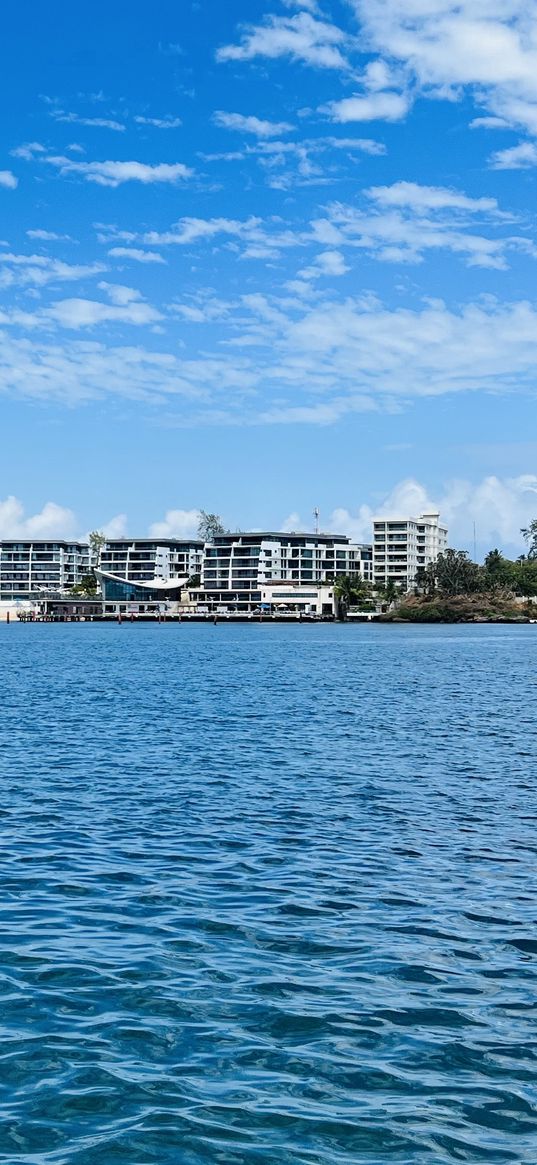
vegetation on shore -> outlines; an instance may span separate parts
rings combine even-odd
[[[530,601],[537,593],[537,520],[522,532],[529,549],[515,561],[507,559],[496,549],[489,551],[482,566],[473,562],[466,552],[449,549],[439,555],[437,560],[419,571],[413,595],[405,596],[381,617],[387,621],[434,622],[460,622],[499,621],[526,622],[537,615],[537,604],[534,608]]]

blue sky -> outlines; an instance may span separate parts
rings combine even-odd
[[[537,355],[535,177],[537,170],[537,2],[529,0],[260,0],[78,4],[55,0],[46,5],[8,5],[3,17],[1,85],[4,115],[0,163],[0,379],[1,395],[0,534],[79,534],[98,524],[114,532],[191,534],[199,507],[219,511],[229,527],[308,527],[316,504],[324,527],[366,538],[372,511],[440,505],[456,544],[472,546],[474,520],[481,550],[495,543],[519,552],[518,527],[537,513],[535,398]]]

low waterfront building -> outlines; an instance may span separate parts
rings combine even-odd
[[[416,517],[400,516],[373,518],[373,575],[375,584],[384,586],[391,581],[396,585],[408,589],[415,584],[418,567],[424,567],[434,561],[447,546],[448,530],[440,521],[439,512],[433,511]]]
[[[101,588],[102,598],[102,612],[106,615],[133,614],[156,615],[163,613],[177,613],[183,597],[183,589],[187,583],[187,577],[167,579],[157,578],[134,582],[96,567],[95,572]]]
[[[261,587],[261,600],[259,606],[260,611],[269,613],[274,615],[293,614],[299,613],[309,615],[332,617],[336,614],[335,606],[334,589],[333,585],[289,583],[282,583],[266,584]]]
[[[262,589],[280,583],[311,586],[331,582],[339,575],[361,576],[371,582],[373,577],[372,549],[371,545],[353,544],[346,535],[273,532],[241,533],[217,535],[211,543],[205,544],[199,590],[190,590],[190,599],[211,610],[217,607],[229,607],[238,611],[255,609],[262,601]]]
[[[64,594],[80,582],[90,569],[90,559],[89,544],[80,541],[3,539],[0,543],[0,602],[7,602],[36,599],[46,593]]]

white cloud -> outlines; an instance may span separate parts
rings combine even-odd
[[[101,281],[98,285],[99,290],[104,290],[109,297],[111,302],[119,306],[125,306],[133,302],[139,301],[142,297],[140,291],[125,285],[113,284],[106,281]]]
[[[344,150],[351,152],[356,151],[363,152],[373,156],[380,156],[386,154],[386,148],[384,144],[375,140],[366,138],[347,138],[327,137],[324,141],[326,145],[332,148]]]
[[[150,164],[133,161],[76,162],[64,156],[47,155],[44,160],[59,169],[62,175],[79,174],[87,181],[114,188],[127,181],[135,181],[145,184],[161,183],[176,184],[192,176],[193,170],[181,163],[170,164],[166,163]]]
[[[469,128],[503,129],[508,127],[509,123],[503,118],[492,116],[484,116],[473,118],[469,124]]]
[[[321,107],[322,112],[327,111],[334,121],[342,123],[377,120],[398,121],[405,117],[410,107],[410,98],[405,94],[389,91],[370,92],[365,95],[357,95],[332,102],[327,107]]]
[[[498,212],[497,199],[488,197],[472,198],[459,191],[441,187],[425,186],[405,181],[400,181],[388,186],[374,186],[365,192],[369,197],[384,206],[409,207],[413,209],[426,210],[448,209],[465,210],[472,212]]]
[[[118,539],[126,536],[127,532],[127,516],[123,513],[116,515],[99,527],[108,539]]]
[[[333,250],[328,250],[318,254],[310,267],[302,269],[299,273],[300,279],[314,279],[324,276],[342,276],[349,270],[341,253]]]
[[[281,0],[285,7],[290,8],[298,8],[304,11],[307,11],[313,14],[319,14],[319,6],[315,0]]]
[[[537,133],[537,9],[534,0],[350,0],[360,22],[363,48],[379,52],[405,70],[409,83],[427,96],[457,98],[466,86],[481,107],[486,106],[494,116]]]
[[[151,525],[148,532],[151,537],[174,538],[186,538],[197,537],[200,514],[198,510],[186,510],[176,509],[167,511],[164,519]]]
[[[164,232],[150,231],[142,236],[142,242],[151,245],[175,245],[186,246],[202,240],[208,240],[220,235],[243,243],[245,247],[242,253],[243,258],[259,257],[263,258],[276,257],[282,249],[300,245],[301,237],[288,230],[272,224],[264,226],[262,220],[253,216],[246,220],[236,220],[224,218],[203,219],[192,217],[183,218],[173,225],[170,230]]]
[[[491,164],[494,169],[522,169],[531,168],[537,165],[537,146],[532,142],[525,142],[516,146],[497,151],[491,156]]]
[[[280,526],[281,531],[292,533],[301,531],[301,519],[299,513],[293,510],[283,521]]]
[[[142,250],[142,249],[130,247],[120,247],[112,247],[107,253],[110,257],[135,261],[143,263],[156,263],[163,264],[167,262],[158,252]]]
[[[213,120],[217,125],[227,129],[254,135],[261,138],[271,138],[292,130],[292,124],[285,122],[273,122],[261,119],[255,116],[246,116],[241,114],[222,111],[216,111],[213,116]]]
[[[94,276],[106,270],[106,266],[102,263],[82,264],[68,264],[62,261],[41,255],[24,255],[0,251],[0,288],[16,284],[38,287],[51,283],[77,281]]]
[[[37,319],[54,322],[68,329],[79,329],[105,323],[125,323],[137,326],[151,324],[163,319],[161,315],[155,308],[138,300],[108,304],[97,301],[79,298],[72,298],[58,301],[38,314]],[[131,289],[117,289],[127,291]]]
[[[363,193],[376,205],[363,210],[337,203],[328,206],[326,217],[312,222],[313,237],[318,242],[337,249],[345,245],[364,249],[378,260],[400,263],[420,263],[430,251],[442,249],[461,256],[468,265],[502,270],[508,268],[507,256],[510,251],[518,251],[537,256],[531,237],[499,233],[509,216],[500,211],[495,199],[484,198],[474,199],[457,191],[402,182],[391,186],[373,187]],[[489,217],[492,224],[487,234],[477,233],[468,216],[476,213]]]
[[[399,482],[377,505],[362,504],[355,513],[343,507],[334,510],[328,522],[328,529],[334,532],[345,533],[357,541],[371,541],[371,524],[374,516],[418,515],[423,512],[437,509],[449,528],[449,545],[473,550],[473,527],[475,521],[477,541],[482,553],[495,546],[517,555],[523,552],[524,546],[520,531],[537,513],[537,476],[533,474],[522,474],[513,478],[487,477],[478,482],[457,479],[447,482],[432,497],[428,488],[412,477]]]
[[[12,338],[5,332],[0,338],[0,390],[39,400],[52,400],[72,405],[110,395],[132,400],[162,403],[169,397],[194,396],[197,387],[182,375],[180,362],[172,353],[150,351],[141,346],[107,346],[104,342],[72,340],[65,336],[59,341]]]
[[[46,153],[45,147],[40,142],[29,142],[17,147],[10,151],[12,156],[28,161],[33,160],[35,156]]]
[[[42,229],[26,229],[26,234],[29,238],[40,241],[72,241],[69,235],[61,234],[57,234],[57,233]]]
[[[303,11],[292,17],[268,16],[261,26],[246,26],[240,44],[222,47],[217,53],[217,61],[250,60],[258,56],[273,59],[287,56],[295,60],[317,67],[326,68],[345,69],[349,66],[341,51],[346,39],[344,33],[334,25],[316,19],[309,13]]]
[[[18,178],[9,170],[0,170],[0,187],[8,189],[15,189],[18,184]]]
[[[156,128],[163,129],[172,129],[180,127],[183,124],[181,118],[169,115],[161,118],[155,117],[151,117],[139,115],[134,117],[134,120],[137,124],[146,125]]]
[[[49,333],[53,325],[73,330],[104,324],[152,325],[161,317],[151,305],[132,299],[124,305],[77,298],[64,300],[31,314],[18,312],[2,321],[32,330],[31,339],[5,333],[0,339],[0,388],[12,393],[73,403],[110,394],[160,403],[178,401],[177,424],[329,424],[363,410],[401,410],[417,397],[474,392],[535,395],[537,384],[537,308],[528,303],[501,304],[490,298],[453,311],[440,301],[428,301],[418,309],[389,310],[370,295],[338,301],[315,292],[312,302],[287,289],[282,297],[245,293],[234,303],[222,303],[211,297],[175,306],[185,321],[210,326],[219,321],[220,335],[214,350],[190,359],[178,349],[181,333],[175,336],[168,351],[150,351],[140,346],[109,346],[102,341],[74,341],[67,333],[56,340]],[[170,314],[167,327],[175,326]]]
[[[81,116],[73,112],[65,112],[58,109],[50,110],[50,116],[59,123],[73,123],[89,127],[104,128],[119,132],[124,132],[126,128],[124,124],[113,119],[97,117],[87,117]]]
[[[38,514],[26,516],[23,504],[20,500],[13,496],[9,496],[4,500],[0,500],[0,538],[8,539],[15,538],[71,538],[75,536],[76,522],[74,513],[70,509],[60,506],[53,502],[47,502]]]

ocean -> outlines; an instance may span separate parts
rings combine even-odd
[[[455,1162],[535,1165],[537,1157],[537,823],[536,626],[158,625],[0,624],[0,1163],[35,1165],[438,1165]]]

